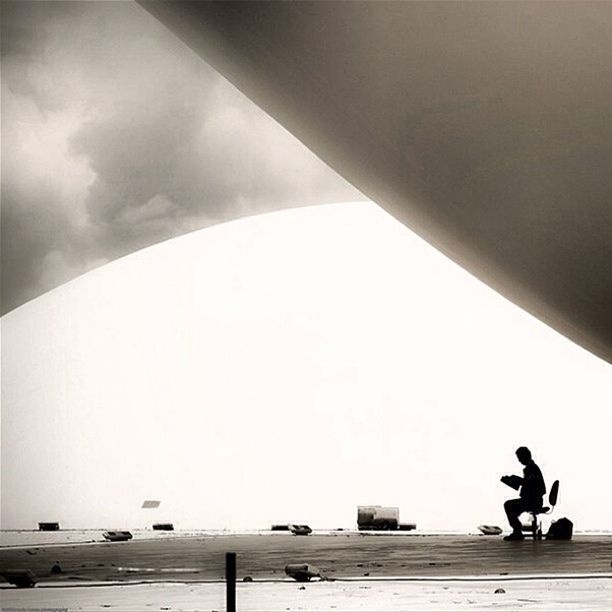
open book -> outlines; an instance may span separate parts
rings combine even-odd
[[[523,478],[515,475],[508,476],[504,476],[499,480],[503,483],[512,488],[518,490],[521,486],[523,482]]]

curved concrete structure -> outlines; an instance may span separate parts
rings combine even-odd
[[[140,0],[141,4],[355,186],[462,266],[551,326],[608,361],[612,360],[612,223],[612,3],[353,2],[225,2]]]

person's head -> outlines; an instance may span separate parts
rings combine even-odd
[[[516,451],[516,455],[520,463],[526,466],[532,459],[531,451],[527,447],[521,446]]]

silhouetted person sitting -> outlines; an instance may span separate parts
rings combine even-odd
[[[524,512],[539,511],[543,505],[543,497],[546,492],[546,486],[541,471],[532,458],[530,450],[526,447],[521,447],[516,450],[516,455],[520,463],[524,465],[523,477],[515,476],[503,476],[500,481],[515,489],[520,489],[519,498],[506,501],[504,507],[509,523],[512,528],[512,533],[503,539],[510,541],[524,539],[519,516]]]

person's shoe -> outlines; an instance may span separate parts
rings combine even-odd
[[[522,533],[518,532],[512,532],[512,533],[508,535],[503,538],[505,541],[517,541],[524,540],[524,536]]]

